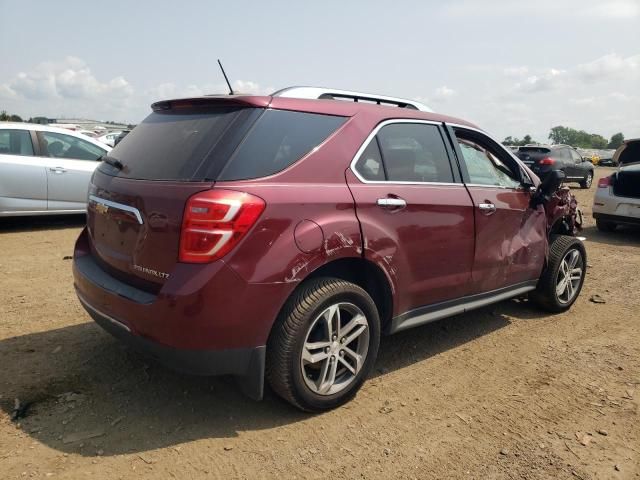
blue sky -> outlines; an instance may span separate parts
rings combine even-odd
[[[355,1],[248,1],[239,2],[191,1],[111,1],[107,2],[0,0],[0,108],[28,117],[34,115],[81,117],[138,122],[149,112],[149,103],[162,98],[224,91],[224,84],[215,60],[221,58],[237,90],[264,94],[289,85],[323,85],[419,99],[438,111],[469,119],[497,136],[530,134],[543,141],[551,126],[561,124],[610,136],[620,130],[628,137],[640,137],[640,0],[547,0]]]

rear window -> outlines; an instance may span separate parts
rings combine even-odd
[[[343,117],[279,110],[267,110],[256,108],[218,108],[205,110],[154,112],[135,128],[110,152],[109,156],[118,160],[125,166],[120,171],[103,162],[99,168],[107,174],[136,179],[196,181],[210,180],[238,180],[263,177],[279,172],[297,161],[317,146],[347,120]]]
[[[212,167],[211,163],[215,162],[214,152],[234,138],[228,132],[245,133],[249,126],[262,111],[261,109],[242,108],[217,108],[204,110],[201,109],[153,112],[141,123],[137,126],[109,153],[109,157],[119,160],[124,166],[123,170],[118,170],[105,163],[101,163],[100,170],[109,174],[127,178],[153,180],[205,180],[203,171]]]
[[[535,153],[546,154],[550,153],[550,149],[549,148],[541,147],[520,147],[518,151],[518,153]]]

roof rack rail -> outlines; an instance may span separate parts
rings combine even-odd
[[[298,86],[292,86],[276,91],[270,96],[279,97],[315,99],[350,100],[354,102],[358,102],[373,103],[379,105],[392,106],[411,109],[428,112],[434,111],[422,103],[407,99],[379,95],[359,92],[336,89],[320,87]]]

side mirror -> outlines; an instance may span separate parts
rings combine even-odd
[[[553,195],[558,189],[566,177],[565,173],[560,170],[552,170],[541,183],[532,197],[531,203],[533,207],[547,202],[551,199]]]

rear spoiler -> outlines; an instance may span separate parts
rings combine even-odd
[[[157,112],[169,110],[197,108],[233,106],[267,108],[271,102],[272,97],[268,96],[238,95],[212,95],[210,96],[196,97],[166,100],[155,102],[151,105],[152,110]]]

